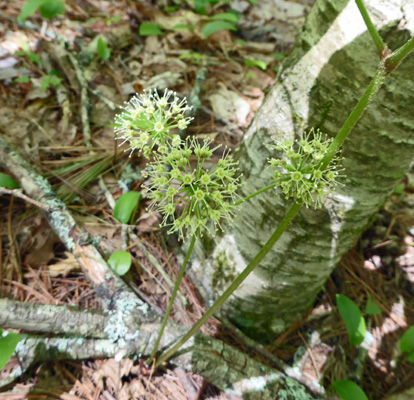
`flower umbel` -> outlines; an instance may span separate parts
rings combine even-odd
[[[185,129],[193,118],[184,116],[186,112],[192,108],[187,105],[186,99],[180,100],[177,96],[175,92],[165,89],[161,98],[156,90],[137,94],[123,107],[124,111],[115,117],[115,132],[118,139],[123,140],[122,144],[128,141],[132,151],[137,150],[148,157],[152,154],[154,146],[165,150],[166,143],[170,143],[173,146],[178,147],[181,141],[178,135],[169,132],[174,128]]]
[[[147,166],[147,174],[150,180],[145,186],[149,191],[148,197],[153,200],[149,207],[149,211],[159,211],[164,217],[161,226],[171,225],[169,232],[178,232],[181,239],[193,235],[196,231],[201,234],[206,227],[213,235],[220,225],[222,219],[231,219],[233,214],[233,206],[236,196],[235,192],[240,185],[238,173],[238,162],[233,161],[229,155],[229,152],[225,152],[214,168],[208,169],[204,168],[205,162],[221,144],[214,148],[210,148],[211,140],[206,140],[202,145],[196,140],[188,137],[182,148],[176,148],[170,147],[168,152],[160,154],[155,154],[155,160]],[[176,218],[178,204],[182,210],[181,214]],[[211,220],[214,231],[208,225]],[[169,223],[171,217],[173,223]]]
[[[336,179],[342,169],[338,169],[337,164],[340,160],[339,156],[335,156],[331,163],[323,171],[321,168],[321,162],[333,139],[324,139],[323,134],[318,130],[312,129],[307,133],[302,135],[299,141],[287,141],[289,140],[276,141],[276,145],[272,145],[268,147],[284,152],[286,157],[282,159],[269,158],[269,165],[274,168],[273,179],[276,186],[281,188],[287,198],[291,197],[297,201],[303,202],[307,207],[312,205],[316,208],[320,207],[323,203],[327,195],[338,183]]]

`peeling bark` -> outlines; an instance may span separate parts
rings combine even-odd
[[[309,308],[343,254],[348,251],[407,171],[411,162],[414,148],[414,116],[410,106],[413,102],[414,84],[412,78],[414,55],[410,55],[389,78],[344,145],[343,152],[346,177],[334,195],[329,196],[322,211],[303,209],[287,231],[261,264],[235,293],[223,311],[226,317],[246,333],[263,341],[272,340],[302,316]],[[317,127],[330,136],[334,136],[353,108],[376,71],[378,60],[377,50],[353,0],[319,0],[310,14],[293,51],[284,64],[284,69],[246,133],[237,156],[241,166],[244,184],[240,196],[246,196],[269,184],[269,176],[266,172],[267,158],[271,155],[266,145],[274,137],[295,138],[304,128]],[[288,208],[280,192],[268,191],[243,205],[226,233],[212,242],[205,238],[198,245],[192,265],[192,277],[206,299],[210,301],[216,298],[257,253],[270,236]],[[411,2],[403,0],[370,0],[365,2],[374,23],[389,46],[394,49],[403,44],[414,32],[414,8]]]

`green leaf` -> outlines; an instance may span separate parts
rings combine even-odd
[[[39,57],[36,53],[29,51],[17,51],[15,54],[17,55],[26,56],[31,62],[40,66],[41,65],[41,61]]]
[[[414,362],[414,352],[410,354],[407,356],[408,361],[412,362],[413,364]]]
[[[338,395],[342,400],[368,400],[368,398],[362,389],[355,383],[349,380],[335,380],[332,386]]]
[[[129,191],[125,193],[117,200],[113,213],[114,218],[123,224],[127,224],[130,220],[139,203],[141,196],[140,192]]]
[[[399,184],[394,190],[393,194],[396,195],[400,195],[404,192],[405,186],[404,184]]]
[[[275,57],[277,60],[282,61],[283,61],[283,60],[285,57],[285,55],[280,53],[272,53],[271,55]]]
[[[117,251],[111,255],[107,262],[111,269],[115,271],[118,275],[122,276],[128,272],[131,266],[132,261],[130,253],[126,251]]]
[[[194,4],[194,8],[196,13],[204,15],[206,14],[206,10],[208,3],[209,5],[209,0],[193,0]]]
[[[65,5],[63,1],[59,0],[47,0],[39,7],[41,16],[48,19],[51,19],[55,17],[60,14],[64,14],[65,12]]]
[[[0,173],[0,187],[2,187],[10,189],[15,189],[20,188],[19,184],[11,177],[10,176],[3,173]]]
[[[14,333],[9,333],[5,336],[0,337],[0,370],[3,369],[13,354],[15,350],[17,345],[21,338],[21,335]]]
[[[139,33],[142,37],[143,36],[162,35],[163,34],[159,26],[159,25],[151,23],[145,23],[145,22],[141,24],[139,28]]]
[[[205,37],[207,37],[216,32],[222,30],[230,30],[235,31],[237,30],[235,26],[231,23],[226,21],[216,21],[208,23],[203,27],[203,28],[202,32]]]
[[[46,1],[44,0],[27,0],[23,5],[21,9],[20,15],[17,17],[18,22],[23,22],[30,16],[35,13],[38,8]]]
[[[240,14],[236,12],[225,12],[227,13],[222,13],[214,15],[215,16],[210,17],[211,20],[223,20],[235,23],[237,23],[240,18]]]
[[[378,315],[382,314],[382,310],[381,309],[378,305],[371,297],[372,296],[368,296],[368,298],[366,306],[365,313],[371,315]]]
[[[27,76],[20,76],[22,77],[18,77],[13,80],[13,82],[22,83],[28,83],[30,82],[30,78]]]
[[[109,59],[111,54],[111,50],[109,48],[105,39],[101,37],[99,37],[97,43],[97,51],[100,58],[104,61],[108,60]]]
[[[194,30],[194,27],[190,25],[182,24],[177,24],[172,27],[172,30]]]
[[[55,75],[46,74],[48,75],[44,75],[42,80],[41,83],[41,87],[42,91],[46,91],[49,86],[57,86],[61,84],[62,81],[63,80]]]
[[[249,0],[250,3],[254,5],[257,5],[258,4],[258,0]]]
[[[412,353],[414,353],[414,326],[409,327],[402,336],[400,340],[400,346],[401,352]],[[410,357],[414,356],[410,353]]]
[[[262,70],[266,70],[267,68],[267,66],[265,62],[260,60],[259,60],[248,59],[244,60],[246,66],[251,67],[258,67],[262,69]]]
[[[337,294],[336,297],[336,302],[340,313],[346,325],[349,337],[351,344],[358,345],[362,343],[365,337],[366,331],[366,325],[361,311],[358,307],[352,300],[347,297],[343,295]]]

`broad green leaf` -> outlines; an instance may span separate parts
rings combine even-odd
[[[15,350],[17,345],[21,338],[21,335],[14,333],[9,333],[5,336],[1,336],[0,339],[0,370],[3,369],[13,354]]]
[[[258,67],[262,69],[262,70],[266,70],[267,68],[267,66],[265,62],[260,60],[247,59],[244,61],[246,66],[251,67]]]
[[[39,57],[36,53],[29,51],[17,51],[15,54],[23,56],[26,56],[31,62],[40,66],[41,65],[41,61]]]
[[[194,4],[194,8],[196,13],[204,15],[206,14],[206,10],[208,3],[209,5],[209,0],[193,0]]]
[[[139,33],[142,37],[143,36],[162,35],[163,34],[159,26],[160,25],[158,25],[151,23],[145,23],[145,22],[141,24],[139,28]]]
[[[97,43],[97,51],[100,58],[104,61],[108,60],[109,59],[111,54],[111,50],[109,48],[105,39],[101,37],[99,37]]]
[[[351,344],[358,345],[362,343],[365,337],[366,331],[366,325],[362,313],[356,304],[352,300],[347,297],[343,295],[337,294],[336,297],[336,302],[340,313],[346,325]]]
[[[129,270],[131,266],[132,261],[130,253],[126,251],[118,251],[114,253],[113,253],[108,260],[108,264],[112,270],[114,270],[117,274],[121,276],[127,273]]]
[[[407,356],[408,361],[412,362],[413,364],[414,362],[414,352],[410,354]]]
[[[65,5],[63,1],[59,0],[47,0],[41,4],[39,8],[40,10],[41,16],[48,19],[51,19],[55,17],[60,14],[64,14],[65,12]]]
[[[22,83],[28,83],[30,82],[30,78],[27,76],[20,76],[22,77],[18,77],[13,80],[13,82]]]
[[[172,27],[172,30],[194,30],[194,27],[190,25],[182,24],[177,24]]]
[[[366,306],[365,313],[371,315],[378,315],[382,314],[382,310],[381,309],[378,305],[372,298],[371,296],[368,296],[368,298]]]
[[[237,23],[240,18],[240,14],[235,12],[225,12],[227,13],[222,13],[214,15],[215,16],[210,17],[211,20],[223,20],[235,23]]]
[[[332,386],[338,395],[342,400],[368,400],[368,398],[364,392],[357,384],[352,381],[348,380],[335,380]]]
[[[23,22],[30,16],[36,12],[37,10],[46,0],[27,0],[23,5],[21,9],[20,15],[17,17],[18,22]]]
[[[127,224],[130,220],[139,203],[141,196],[140,192],[129,191],[125,193],[117,200],[113,213],[114,218],[123,224]]]
[[[412,353],[414,353],[414,326],[409,327],[402,336],[400,340],[400,346],[401,352]],[[409,357],[414,356],[411,353]]]
[[[0,173],[0,187],[2,187],[10,189],[15,189],[20,188],[19,184],[11,177],[10,176],[3,173]]]
[[[231,23],[226,21],[212,21],[214,22],[207,23],[203,28],[202,32],[205,37],[207,37],[216,32],[222,30],[230,30],[235,31],[237,30],[235,26]]]

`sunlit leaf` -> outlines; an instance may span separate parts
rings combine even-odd
[[[100,58],[104,61],[108,60],[110,58],[111,52],[111,51],[106,41],[103,37],[99,37],[97,41],[97,51]]]
[[[172,27],[172,30],[194,30],[194,27],[190,25],[182,24],[177,24]]]
[[[400,340],[400,346],[401,352],[409,353],[413,353],[409,355],[409,358],[412,358],[414,353],[414,330],[414,326],[409,327],[402,336]]]
[[[139,28],[139,33],[142,37],[143,36],[162,35],[163,34],[158,24],[148,23],[144,22],[143,24],[142,22]]]
[[[139,203],[141,196],[140,192],[129,191],[123,194],[117,201],[114,208],[113,215],[115,219],[124,224],[127,224],[130,220]]]
[[[267,66],[265,62],[260,60],[259,60],[248,59],[244,60],[246,66],[251,67],[258,67],[262,69],[262,70],[266,70],[267,68]]]
[[[365,337],[366,331],[366,325],[361,311],[358,307],[352,300],[345,296],[337,293],[336,297],[336,301],[340,315],[341,315],[346,325],[349,337],[351,344],[358,345],[362,343]]]
[[[131,266],[132,261],[130,253],[126,251],[117,251],[111,255],[107,262],[111,269],[121,276],[127,273],[129,270]]]
[[[377,315],[382,314],[382,310],[381,309],[378,305],[371,297],[372,296],[368,296],[368,298],[366,306],[365,313],[371,315]]]
[[[235,26],[231,23],[226,21],[212,21],[214,22],[207,23],[203,28],[202,32],[205,37],[207,37],[216,32],[222,30],[230,30],[235,31],[237,30]]]
[[[63,14],[65,11],[65,5],[63,1],[59,0],[47,0],[39,7],[40,11],[42,17],[49,19],[51,19],[55,17],[60,14]]]
[[[342,400],[368,400],[368,398],[362,389],[355,383],[349,380],[335,380],[332,386],[338,395]]]
[[[46,0],[27,0],[23,5],[21,9],[20,14],[17,19],[20,22],[24,22],[30,15],[34,14],[37,10],[45,1]]]
[[[235,23],[237,23],[240,18],[240,14],[235,12],[228,12],[224,13],[220,13],[210,17],[211,20],[223,20]]]
[[[0,187],[2,187],[10,189],[15,189],[20,188],[19,184],[11,177],[10,176],[3,173],[0,173]]]
[[[17,345],[21,338],[21,335],[14,333],[9,333],[5,336],[1,336],[0,339],[0,370],[3,369],[13,354],[15,350]]]

